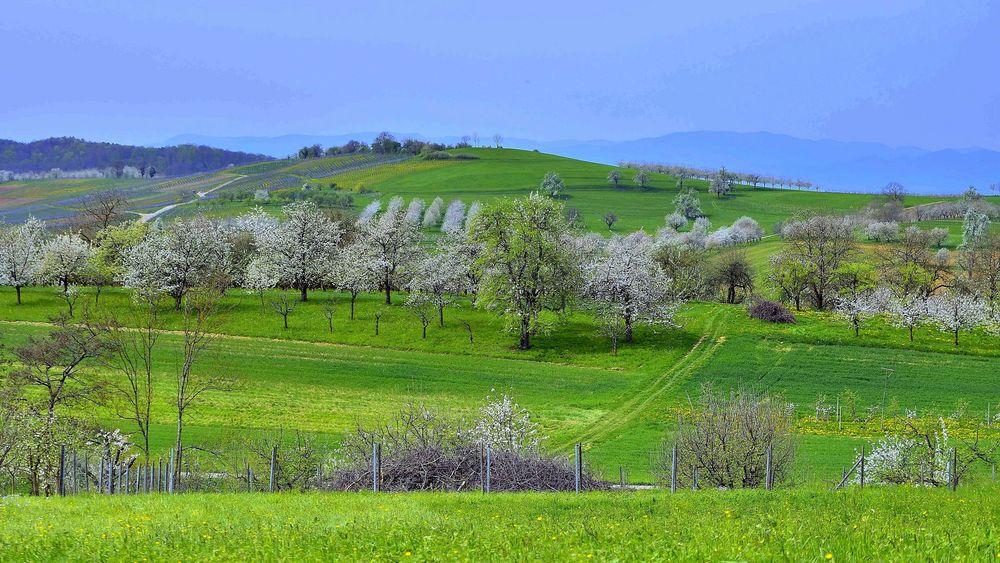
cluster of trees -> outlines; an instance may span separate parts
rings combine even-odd
[[[619,167],[663,174],[676,178],[677,189],[682,189],[688,179],[699,179],[711,182],[713,187],[722,192],[711,192],[721,197],[730,192],[737,184],[753,187],[771,187],[792,188],[802,190],[819,190],[819,186],[805,180],[760,174],[728,171],[724,166],[719,169],[710,169],[687,166],[624,161],[619,163]]]
[[[997,314],[1000,291],[1000,236],[989,233],[989,219],[970,209],[966,215],[963,242],[956,253],[939,247],[945,234],[912,226],[900,231],[897,224],[869,223],[864,229],[869,237],[895,241],[878,248],[871,259],[861,254],[855,233],[860,226],[856,218],[819,216],[787,223],[780,232],[788,244],[785,251],[772,257],[769,279],[784,299],[799,308],[807,302],[818,309],[833,308],[850,322],[857,333],[865,319],[885,315],[894,324],[909,330],[911,340],[914,327],[928,324],[953,334],[957,346],[960,331],[980,328],[995,330],[1000,320]]]
[[[13,179],[14,173],[44,173],[53,177],[79,177],[74,173],[62,171],[83,171],[84,177],[91,177],[96,173],[124,177],[126,173],[152,177],[158,173],[176,176],[220,169],[230,166],[272,160],[266,156],[193,145],[181,145],[170,147],[144,147],[98,142],[92,142],[70,137],[60,137],[24,143],[0,139],[0,181],[4,178]]]
[[[300,159],[316,158],[326,156],[345,155],[363,153],[389,154],[434,155],[450,149],[459,148],[477,147],[481,146],[478,135],[463,136],[460,141],[452,145],[443,143],[429,142],[411,138],[397,140],[395,136],[388,132],[381,132],[369,143],[357,140],[351,140],[340,146],[323,148],[320,144],[301,147],[295,156]],[[502,148],[503,139],[501,135],[495,134],[492,139],[496,148]]]
[[[312,289],[337,289],[350,294],[352,319],[356,297],[363,292],[384,292],[386,305],[392,303],[394,292],[408,291],[405,304],[426,330],[434,317],[443,325],[446,308],[460,295],[469,295],[475,305],[495,312],[517,336],[521,349],[530,348],[532,336],[559,322],[574,303],[594,314],[617,352],[619,338],[631,343],[636,325],[671,325],[680,300],[671,293],[672,285],[657,255],[656,239],[642,232],[606,239],[571,229],[560,203],[536,193],[524,198],[501,200],[487,206],[453,201],[446,207],[439,197],[428,206],[418,198],[407,204],[400,198],[372,202],[354,221],[331,216],[306,200],[285,205],[280,220],[258,209],[229,220],[217,221],[202,217],[155,224],[128,222],[107,225],[89,240],[74,232],[49,236],[43,223],[35,219],[0,230],[0,283],[15,288],[20,303],[20,288],[34,284],[59,285],[58,293],[71,306],[79,294],[72,289],[79,284],[102,287],[118,283],[142,296],[170,297],[179,310],[190,292],[209,284],[259,293],[264,307],[265,290],[276,288],[296,291],[304,302]],[[442,230],[432,249],[423,244],[422,227]],[[271,304],[286,320],[294,304],[280,302]]]

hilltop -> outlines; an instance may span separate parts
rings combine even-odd
[[[142,176],[151,166],[159,176],[178,176],[221,169],[227,166],[269,160],[269,156],[220,149],[202,145],[185,144],[163,147],[144,147],[103,142],[94,142],[71,137],[55,137],[26,143],[0,139],[0,169],[17,173],[46,172],[56,168],[66,171],[75,171],[89,169],[117,168],[117,176],[121,176],[125,166],[143,170]]]

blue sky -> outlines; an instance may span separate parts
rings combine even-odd
[[[621,140],[694,130],[769,131],[802,137],[870,141],[935,148],[977,146],[1000,150],[1000,3],[983,1],[896,1],[610,2],[319,2],[222,1],[82,2],[5,2],[0,23],[3,80],[0,87],[0,137],[24,140],[59,135],[149,144],[182,133],[229,135],[329,134],[386,129],[444,136],[472,132],[547,140],[568,138]]]

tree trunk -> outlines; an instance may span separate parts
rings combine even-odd
[[[15,286],[17,298],[17,304],[20,305],[21,303],[21,286],[20,285],[16,286]]]
[[[391,303],[391,282],[389,274],[386,274],[384,282],[386,299],[385,300],[385,304],[390,305]]]
[[[283,315],[284,325],[284,329],[286,330],[288,329],[287,314],[285,315]]]
[[[102,285],[97,285],[95,289],[96,289],[95,296],[95,306],[98,305],[100,296],[102,291],[103,287]]]
[[[731,304],[735,304],[736,293],[736,289],[734,285],[730,285],[728,289],[727,296],[727,303]]]
[[[64,278],[62,281],[63,292],[66,293],[68,292],[68,287],[69,283],[68,278]]]
[[[955,329],[954,334],[954,345],[957,346],[959,345],[959,329]]]
[[[633,342],[633,322],[631,314],[625,314],[624,321],[625,319],[625,340],[628,344]],[[614,344],[615,346],[615,352],[617,352],[617,337]]]
[[[443,327],[444,325],[444,318],[443,313],[444,309],[444,305],[439,305],[439,326]]]
[[[530,317],[526,315],[522,317],[520,325],[520,335],[519,350],[528,350],[530,347],[530,337],[529,333]]]
[[[178,414],[177,427],[173,465],[173,470],[169,478],[175,486],[179,485],[180,480],[182,453],[183,449],[182,444],[183,418],[184,409],[179,409]]]
[[[354,321],[355,315],[355,305],[357,294],[352,294],[350,305],[350,320]]]
[[[422,324],[422,338],[425,339],[426,339],[427,331],[427,323],[423,323],[425,324]]]
[[[307,287],[304,283],[303,285],[300,289],[300,301],[302,302],[306,302],[307,300]]]
[[[800,312],[801,311],[800,300],[800,296],[796,295],[795,299],[794,299],[796,310],[796,311]]]
[[[175,311],[180,311],[182,307],[182,294],[176,294],[174,295],[175,303]]]

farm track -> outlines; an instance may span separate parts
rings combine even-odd
[[[207,333],[211,337],[220,340],[254,342],[262,342],[278,344],[312,345],[318,347],[332,348],[370,352],[374,351],[410,353],[451,358],[466,357],[479,357],[508,362],[518,362],[536,365],[544,365],[608,372],[614,372],[610,368],[582,365],[538,359],[520,358],[497,355],[456,353],[382,346],[377,346],[309,340],[240,335],[236,335],[224,333]],[[48,322],[20,320],[0,320],[0,325],[43,327],[51,327],[55,324]],[[160,334],[183,336],[183,330],[158,330]]]
[[[645,413],[652,404],[687,380],[714,355],[727,339],[721,334],[725,325],[718,320],[719,313],[715,312],[707,321],[703,334],[687,353],[669,369],[631,394],[624,402],[610,410],[598,420],[582,430],[578,435],[569,438],[556,446],[556,450],[568,450],[575,442],[590,443],[607,440],[610,435],[622,429]]]
[[[180,206],[187,205],[202,199],[213,192],[222,188],[238,180],[245,178],[247,176],[237,176],[222,183],[204,192],[197,192],[196,197],[190,200],[184,202],[168,205],[163,207],[158,210],[151,213],[140,213],[136,212],[139,216],[139,222],[145,223],[153,220],[163,215]]]

